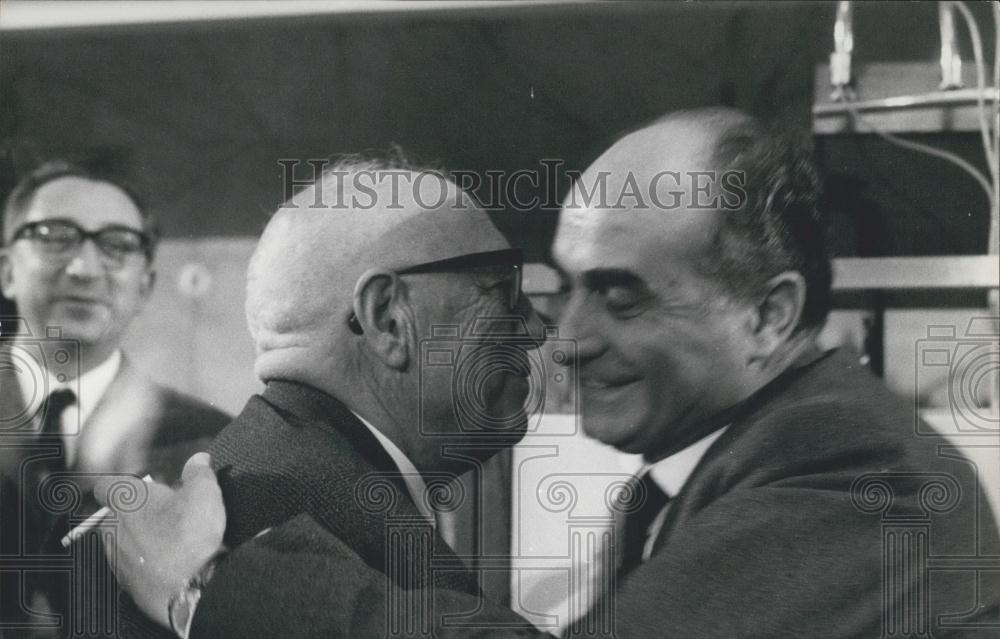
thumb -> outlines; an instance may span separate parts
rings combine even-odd
[[[211,455],[206,452],[200,452],[191,456],[186,462],[181,475],[181,480],[184,485],[193,482],[208,480],[215,482],[215,477],[211,465]]]

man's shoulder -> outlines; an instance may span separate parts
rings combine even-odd
[[[845,636],[861,636],[869,633],[853,628],[877,627],[885,544],[897,541],[886,536],[888,523],[917,526],[913,539],[926,535],[924,549],[943,555],[994,554],[1000,545],[988,506],[981,499],[975,469],[939,436],[918,434],[913,404],[895,396],[856,360],[842,354],[826,358],[803,371],[750,413],[734,421],[709,450],[669,510],[653,563],[631,587],[659,589],[663,569],[696,576],[658,596],[696,606],[697,602],[717,598],[718,622],[742,630],[744,611],[770,610],[754,620],[761,629],[803,627],[793,634],[810,635],[809,626],[828,627],[839,614]],[[947,598],[967,595],[970,582],[956,573],[936,576],[928,590],[940,610],[953,609]],[[815,618],[788,613],[826,598],[859,602],[852,608],[816,607]],[[782,610],[765,608],[776,597],[796,603]],[[682,625],[695,619],[681,615],[670,622]],[[720,593],[715,586],[723,581],[732,587]],[[623,589],[620,601],[628,602],[630,593]]]
[[[809,443],[808,450],[821,451],[837,445],[879,445],[884,446],[907,445],[914,427],[912,405],[890,392],[882,382],[849,352],[833,352],[799,371],[792,371],[785,386],[759,408],[735,425],[734,431],[747,441],[759,440],[784,447],[802,440]]]
[[[885,469],[901,472],[929,471],[962,463],[937,455],[939,448],[947,443],[941,436],[918,436],[918,418],[913,404],[894,394],[850,353],[834,353],[796,373],[783,388],[751,413],[735,421],[702,461],[730,480],[717,485],[764,485],[776,482],[794,482],[807,476],[813,483],[837,479],[839,488],[850,477]]]
[[[370,461],[364,454],[364,445],[350,437],[356,430],[355,425],[300,420],[288,415],[258,394],[249,399],[243,410],[216,438],[210,450],[219,475],[227,510],[227,544],[241,543],[263,528],[276,525],[298,514],[307,513],[342,535],[363,526],[365,514],[356,495],[367,477],[375,477],[386,469]]]
[[[334,459],[343,462],[337,467],[351,466],[358,454],[336,424],[303,421],[286,414],[259,394],[249,397],[241,413],[220,431],[212,447],[212,452],[220,464],[240,470],[258,469],[266,466],[274,474],[292,473],[307,481],[314,478],[310,475],[323,471],[318,461]]]
[[[764,496],[788,507],[801,515],[823,509],[832,513],[831,499],[841,510],[840,527],[849,531],[851,521],[867,520],[864,491],[889,485],[897,511],[922,513],[927,490],[936,485],[957,500],[939,520],[938,528],[963,539],[978,498],[980,487],[975,468],[941,436],[920,432],[914,405],[892,394],[878,378],[844,355],[822,361],[821,368],[806,371],[753,414],[733,424],[711,447],[685,488],[688,512],[693,515],[724,497],[732,504],[755,502]],[[774,516],[776,506],[752,509],[753,517],[765,520]]]

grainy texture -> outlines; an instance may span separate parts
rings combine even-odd
[[[928,609],[901,611],[916,591],[921,572],[901,573],[902,562],[891,562],[890,573],[899,573],[898,594],[883,605],[884,528],[929,523],[927,552],[939,560],[1000,555],[1000,545],[987,504],[978,495],[974,469],[937,437],[916,437],[907,406],[845,353],[823,358],[768,389],[710,449],[674,503],[651,560],[621,580],[611,605],[615,637],[830,637],[876,637],[882,635],[883,614],[896,615],[897,629],[925,618],[935,637],[995,637],[995,628],[943,627],[937,620],[941,613],[959,613],[962,624],[998,622],[1000,587],[990,571],[980,574],[978,603],[972,572],[931,571]],[[383,578],[307,517],[273,531],[270,542],[252,542],[232,555],[217,575],[196,618],[193,637],[213,637],[235,622],[242,627],[294,628],[299,637],[383,636],[387,590]],[[534,631],[500,626],[518,619],[511,612],[486,606],[479,619],[489,627],[463,628],[441,624],[442,613],[471,610],[477,601],[465,594],[439,589],[433,594],[436,637],[542,636]],[[891,498],[881,503],[878,491],[858,492],[866,479],[884,481],[894,489]],[[921,490],[930,481],[943,481],[946,488],[935,496]],[[274,542],[281,540],[311,540],[310,544],[289,544],[287,553]],[[257,580],[252,591],[239,589],[250,577]]]

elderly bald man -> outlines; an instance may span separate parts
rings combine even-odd
[[[442,177],[397,162],[354,159],[340,162],[281,207],[268,224],[249,263],[246,305],[247,322],[256,347],[255,373],[267,386],[219,436],[210,450],[226,506],[225,544],[231,548],[301,515],[310,519],[404,589],[433,585],[478,595],[478,581],[456,558],[454,570],[428,573],[409,544],[426,545],[438,557],[455,557],[434,526],[433,502],[441,487],[473,464],[520,440],[526,429],[527,355],[541,337],[541,324],[520,291],[521,258],[468,196]],[[186,629],[195,601],[171,581],[170,626]],[[310,583],[288,589],[286,606],[309,600]],[[280,629],[286,637],[301,634],[294,624]],[[269,629],[259,626],[242,636],[269,634]],[[240,588],[261,578],[255,573],[241,580]]]
[[[940,437],[915,437],[911,406],[892,395],[849,354],[821,350],[816,340],[830,304],[830,267],[817,206],[817,181],[806,152],[743,114],[724,108],[672,114],[619,140],[587,170],[564,204],[553,252],[569,291],[560,329],[576,340],[584,430],[594,438],[646,459],[635,493],[646,497],[625,505],[621,569],[584,620],[570,626],[570,635],[630,637],[758,637],[993,636],[1000,611],[1000,587],[992,576],[1000,546],[987,505],[979,497],[975,469]],[[407,600],[336,537],[315,538],[308,523],[299,521],[279,533],[302,540],[297,554],[284,553],[260,539],[256,556],[239,549],[221,563],[206,589],[192,637],[207,637],[266,624],[291,617],[274,605],[254,609],[246,603],[280,597],[288,582],[276,585],[267,573],[314,584],[308,606],[310,637],[384,636],[394,631],[386,610],[398,610]],[[436,637],[541,636],[517,617],[454,589],[434,588],[412,619],[425,619]],[[192,465],[191,504],[211,505],[214,482]],[[262,578],[250,595],[235,593],[234,580],[254,560]],[[219,540],[183,527],[204,556]],[[724,188],[730,171],[735,171],[743,194]],[[932,558],[960,569],[927,570]],[[707,175],[708,182],[679,181],[677,175]],[[478,619],[456,618],[479,608]]]

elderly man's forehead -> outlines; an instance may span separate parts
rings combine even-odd
[[[408,170],[358,164],[358,165],[328,170],[313,184],[297,193],[284,204],[282,208],[328,208],[337,210],[360,209],[372,211],[384,210],[436,210],[442,208],[464,208],[472,206],[471,199],[441,173],[430,171]]]
[[[338,176],[326,176],[317,184],[298,194],[278,210],[264,234],[258,252],[283,265],[289,258],[287,251],[295,251],[294,261],[326,264],[351,284],[367,267],[401,268],[462,255],[509,248],[509,244],[484,212],[453,184],[435,174],[396,170],[392,176],[370,173],[362,176],[365,187],[357,189],[352,177],[364,172],[356,171]],[[329,197],[331,190],[337,197]]]

